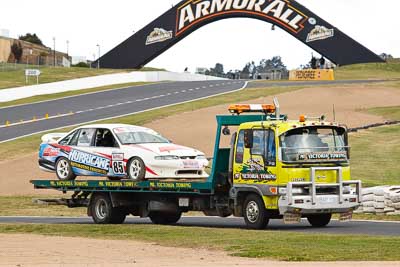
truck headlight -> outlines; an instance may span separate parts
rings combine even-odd
[[[306,194],[308,193],[305,188],[301,187],[296,187],[292,188],[292,194],[301,195]],[[286,195],[287,193],[287,188],[283,187],[282,187],[278,189],[279,194],[282,195]]]
[[[343,189],[343,194],[350,194],[351,192],[351,186],[344,186]]]
[[[179,158],[178,156],[172,155],[167,155],[165,156],[155,156],[155,160],[178,160]]]
[[[294,187],[296,188],[292,188],[292,193],[295,194],[305,194],[306,192],[304,188],[300,187]]]

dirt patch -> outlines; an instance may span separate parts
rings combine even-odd
[[[260,266],[275,266],[279,267],[288,266],[298,267],[307,266],[352,266],[356,267],[369,266],[399,266],[400,263],[393,262],[373,263],[369,262],[323,263],[319,262],[297,263],[280,262],[268,260],[253,259],[232,257],[223,252],[204,249],[176,248],[163,247],[155,244],[133,241],[98,240],[94,239],[65,237],[56,237],[33,235],[26,234],[22,235],[10,235],[0,234],[0,266],[109,266],[144,266],[148,267],[157,266],[172,266],[176,267],[197,266],[251,266],[255,267]]]
[[[332,118],[333,103],[335,104],[336,114],[336,120],[346,124],[350,127],[356,127],[361,125],[384,121],[382,117],[363,113],[358,110],[375,107],[395,106],[400,103],[400,90],[379,86],[375,87],[358,85],[351,86],[328,88],[309,88],[278,95],[281,106],[282,113],[288,114],[289,118],[296,119],[301,113],[310,116],[319,116],[325,113],[330,121]],[[205,152],[208,156],[212,156],[215,137],[216,125],[215,114],[227,114],[227,105],[220,105],[168,117],[145,125],[158,131],[176,143],[197,148]],[[44,179],[55,178],[54,174],[42,172],[38,169],[36,153],[22,157],[17,160],[0,162],[0,195],[27,195],[56,193],[45,190],[34,190],[28,180],[40,178]],[[250,103],[272,103],[272,97],[267,97],[245,102]],[[229,143],[229,138],[225,138],[225,144]]]

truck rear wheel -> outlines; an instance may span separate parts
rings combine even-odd
[[[150,212],[149,217],[154,224],[168,225],[177,223],[181,217],[181,212],[174,213],[156,212]]]
[[[104,194],[96,194],[91,201],[90,206],[91,214],[93,221],[97,224],[121,224],[125,221],[126,217],[126,213],[123,208],[118,208],[112,207],[112,203],[108,195]]]
[[[311,215],[307,216],[307,219],[310,224],[314,227],[323,227],[327,226],[330,222],[332,215],[333,214],[313,214],[315,215]]]
[[[248,195],[244,203],[243,209],[243,213],[246,224],[248,228],[253,229],[263,229],[268,225],[269,219],[267,216],[267,211],[265,208],[264,202],[263,202],[262,198],[255,194],[252,194]]]

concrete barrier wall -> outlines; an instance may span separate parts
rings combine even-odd
[[[86,89],[117,84],[136,82],[149,82],[172,81],[197,81],[220,80],[224,80],[226,79],[210,76],[187,73],[178,73],[162,71],[156,71],[152,72],[136,72],[113,74],[90,77],[71,80],[51,83],[27,86],[0,90],[0,102],[6,102],[38,95],[53,94],[62,92]]]

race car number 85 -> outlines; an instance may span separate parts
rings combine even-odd
[[[123,162],[121,161],[114,161],[113,164],[113,172],[116,174],[123,174],[124,172]]]

